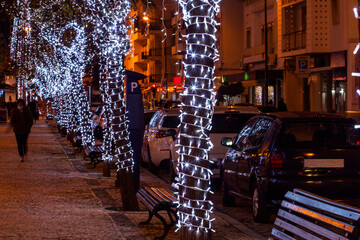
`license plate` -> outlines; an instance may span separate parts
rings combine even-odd
[[[344,168],[344,159],[304,159],[304,167],[307,168]]]

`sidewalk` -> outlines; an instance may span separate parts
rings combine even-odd
[[[138,226],[139,222],[144,220],[148,217],[144,207],[140,205],[142,211],[134,212],[125,212],[122,208],[120,190],[114,187],[115,169],[112,169],[112,177],[108,178],[102,177],[101,164],[95,169],[88,169],[80,154],[75,152],[67,140],[59,135],[55,128],[47,125],[44,121],[39,121],[34,126],[29,138],[29,148],[28,159],[23,163],[19,162],[14,134],[7,131],[8,124],[0,124],[0,211],[2,215],[0,222],[0,239],[138,239],[151,239],[162,234],[162,223],[155,218],[150,226]],[[213,239],[262,239],[262,236],[222,213],[215,213],[216,220],[214,226],[216,231],[213,235]],[[141,186],[167,186],[165,182],[143,169],[141,175]],[[171,230],[167,239],[178,239],[178,234]]]

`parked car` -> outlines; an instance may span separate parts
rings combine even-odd
[[[355,121],[350,118],[334,114],[329,114],[286,112],[255,116],[246,123],[234,139],[228,137],[222,139],[222,145],[229,147],[222,164],[223,170],[223,204],[227,206],[234,204],[235,197],[240,197],[252,200],[252,209],[253,217],[256,222],[265,222],[269,219],[272,207],[280,203],[287,191],[297,187],[319,195],[332,198],[350,198],[360,194],[357,189],[360,189],[360,139],[359,130],[355,128]]]
[[[151,119],[156,112],[158,110],[144,110],[144,127],[146,127],[149,123]]]
[[[169,160],[169,146],[169,142],[172,141],[172,136],[180,123],[179,114],[180,116],[180,109],[164,109],[156,112],[151,119],[149,123],[145,128],[142,149],[142,162],[149,165],[150,170],[156,171],[157,169],[164,160]]]
[[[257,108],[250,106],[232,106],[228,107],[215,107],[212,122],[212,128],[210,132],[209,136],[214,147],[210,151],[209,158],[212,163],[210,167],[213,172],[212,178],[216,179],[220,178],[220,164],[228,148],[221,145],[221,139],[224,137],[235,137],[241,127],[252,117],[256,114],[260,114],[260,112]],[[170,148],[172,165],[170,169],[171,177],[173,181],[178,172],[177,170],[178,160],[178,152],[177,154],[178,147],[175,146],[175,142],[170,140]]]

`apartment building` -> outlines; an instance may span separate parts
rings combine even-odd
[[[176,14],[178,7],[176,2],[167,1],[165,6],[166,10],[163,10],[162,1],[148,1],[152,4],[144,4],[138,0],[137,10],[132,13],[136,17],[133,22],[133,32],[131,37],[132,45],[132,50],[125,60],[125,65],[127,69],[133,71],[146,75],[148,77],[140,82],[142,89],[145,107],[154,107],[155,103],[158,104],[159,100],[164,99],[175,100],[179,98],[179,94],[182,90],[182,86],[183,80],[181,72],[182,65],[181,60],[185,53],[185,39],[181,38],[182,19]]]
[[[246,101],[253,104],[272,103],[276,104],[282,95],[283,83],[283,75],[281,67],[278,62],[277,54],[278,50],[277,41],[277,17],[276,0],[270,0],[266,1],[266,8],[267,16],[265,16],[265,0],[244,0],[244,10],[243,14],[244,20],[244,25],[242,35],[244,39],[244,46],[243,44],[244,54],[243,62],[244,70],[243,84],[247,89]],[[268,97],[267,102],[263,100],[264,94],[265,78],[268,82]],[[267,28],[267,69],[265,69],[265,60],[266,56],[265,51],[266,46],[265,39],[265,25]]]
[[[356,91],[359,86],[358,79],[350,75],[355,70],[355,57],[352,53],[358,41],[358,34],[357,21],[354,17],[353,10],[358,4],[356,0],[279,0],[277,4],[278,52],[279,63],[283,65],[284,77],[284,96],[289,110],[299,110],[342,113],[348,110],[359,110],[359,101]]]

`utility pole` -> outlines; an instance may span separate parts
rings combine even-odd
[[[268,102],[268,80],[267,76],[268,70],[268,37],[267,18],[267,0],[264,0],[264,18],[265,22],[264,27],[264,33],[265,49],[264,58],[265,63],[264,78],[265,84],[264,88],[263,101],[263,105],[266,105]]]

